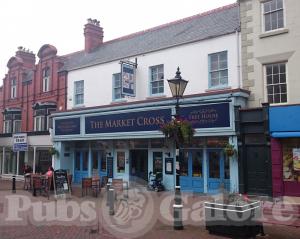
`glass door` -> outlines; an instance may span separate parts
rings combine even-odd
[[[208,154],[207,160],[208,180],[208,187],[207,189],[209,193],[216,193],[220,192],[221,189],[224,188],[228,190],[230,189],[230,170],[229,159],[226,157],[224,160],[224,155],[221,149],[214,149],[212,150],[208,150],[207,154]]]
[[[75,151],[74,166],[74,182],[77,183],[81,183],[83,177],[88,177],[88,152],[86,151]]]

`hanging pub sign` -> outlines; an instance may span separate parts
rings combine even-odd
[[[131,96],[135,96],[135,66],[133,65],[127,64],[122,62],[121,65],[121,76],[122,94],[124,95]]]

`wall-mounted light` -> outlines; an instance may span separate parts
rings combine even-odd
[[[170,152],[166,152],[165,155],[168,157],[170,157]]]

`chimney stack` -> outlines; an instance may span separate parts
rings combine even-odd
[[[22,59],[24,63],[24,66],[31,67],[35,65],[35,55],[32,51],[21,46],[19,47],[18,48],[18,49],[16,53],[16,57],[18,57]]]
[[[87,25],[86,23],[84,28],[85,44],[85,52],[89,53],[94,49],[99,46],[103,43],[103,29],[104,28],[100,27],[100,21],[96,20],[98,19],[93,19],[89,18],[88,20],[87,18]]]

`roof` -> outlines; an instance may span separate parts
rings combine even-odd
[[[103,43],[91,53],[87,53],[83,51],[76,52],[65,56],[67,60],[61,71],[65,70],[69,71],[86,67],[103,63],[122,59],[146,53],[160,50],[180,45],[199,41],[233,33],[239,29],[239,13],[238,4],[235,3],[206,12],[153,28],[109,41]]]

